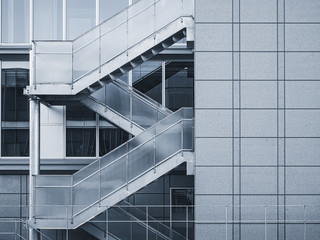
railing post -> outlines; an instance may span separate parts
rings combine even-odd
[[[306,205],[304,205],[304,240],[306,240]]]
[[[99,158],[99,190],[98,188],[99,196],[99,208],[101,205],[101,158]]]
[[[226,216],[225,221],[226,226],[225,227],[226,235],[225,233],[226,237],[226,240],[228,240],[228,206],[225,207],[225,212]]]
[[[15,240],[18,238],[16,238],[17,236],[17,221],[15,218],[14,222],[15,234]]]
[[[156,173],[156,138],[154,135],[154,145],[153,143],[154,147],[154,173]],[[156,132],[156,129],[155,130]]]
[[[184,143],[183,138],[184,138],[183,131],[184,124],[183,117],[184,117],[183,114],[183,109],[181,109],[181,155],[183,156]]]
[[[267,206],[265,206],[264,210],[264,214],[265,216],[264,215],[265,227],[265,240],[267,240]]]
[[[108,209],[107,207],[106,214],[106,240],[110,239],[109,238],[109,233],[108,235],[109,230],[108,225]]]
[[[149,229],[148,222],[148,206],[146,206],[146,240],[148,240],[148,234],[149,230],[147,229]]]
[[[189,234],[188,229],[189,231],[188,227],[189,229],[188,217],[189,219],[188,212],[188,206],[186,206],[186,239],[189,239]]]
[[[74,203],[73,205],[74,193],[74,186],[73,188],[74,182],[74,177],[72,174],[71,189],[71,199],[70,203],[71,207],[71,224],[73,224],[73,209]]]
[[[128,178],[129,180],[128,175],[129,165],[128,158],[128,154],[129,150],[128,143],[126,145],[127,150],[126,157],[126,187],[128,191]]]
[[[68,214],[68,206],[66,206],[66,222],[67,226],[66,233],[66,240],[68,240],[68,231],[69,227]]]

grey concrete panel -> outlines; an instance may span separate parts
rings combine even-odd
[[[291,108],[320,108],[320,81],[290,81],[286,82],[286,107]]]
[[[277,82],[273,81],[244,81],[242,82],[241,83],[241,107],[244,108],[277,108]]]
[[[286,66],[285,71],[285,76],[287,80],[314,80],[314,79],[318,80],[320,75],[320,67],[319,69],[320,61],[320,53],[304,52],[295,53],[293,52],[288,52],[287,54],[286,52],[285,62]]]
[[[273,24],[242,24],[241,27],[241,50],[244,51],[277,51],[277,25]]]
[[[320,165],[320,139],[316,138],[288,138],[287,137],[285,147],[286,145],[286,165],[290,166],[291,165]]]
[[[285,30],[285,41],[286,51],[319,51],[320,49],[320,44],[319,40],[320,36],[320,25],[318,24],[287,24]]]
[[[277,168],[275,167],[242,167],[241,170],[241,193],[244,194],[276,194],[277,192]]]
[[[214,80],[228,80],[232,79],[232,53],[221,53],[201,52],[196,52],[195,55],[195,79],[198,80],[200,79],[205,80],[211,79]]]
[[[277,137],[277,111],[275,110],[242,110],[241,113],[241,136],[246,137]]]
[[[262,222],[262,224],[242,224],[241,227],[241,239],[250,240],[266,240],[264,239],[272,240],[277,239],[277,225],[275,224],[268,224],[266,229],[265,230],[265,226]]]
[[[195,229],[195,235],[197,240],[201,240],[218,239],[220,240],[221,239],[231,240],[232,238],[232,227],[233,226],[229,225],[226,231],[226,225],[222,223],[223,224],[196,224]]]
[[[320,111],[318,110],[290,110],[286,111],[286,136],[289,137],[320,137],[320,130],[319,126],[320,118]]]
[[[199,36],[195,42],[195,51],[231,51],[232,49],[232,25],[230,24],[198,24],[196,28],[196,36]],[[205,36],[207,37],[202,37]]]
[[[253,220],[258,221],[263,221],[265,218],[265,213],[267,217],[267,220],[276,220],[277,218],[277,196],[271,196],[261,195],[259,196],[241,196],[241,219],[247,221]]]
[[[240,9],[240,18],[242,22],[276,22],[277,20],[277,0],[241,0]]]
[[[196,137],[231,137],[232,135],[232,111],[230,110],[196,110],[195,112],[195,116],[197,120],[195,122],[195,133]]]
[[[208,138],[197,138],[195,143],[196,149],[196,165],[232,165],[232,139],[230,138],[220,138],[216,139]]]
[[[240,61],[241,67],[241,79],[258,80],[262,79],[271,80],[276,80],[277,78],[277,54],[275,53],[241,53],[241,57]]]
[[[20,193],[20,176],[18,175],[0,175],[0,193]]]
[[[273,165],[273,166],[277,165],[277,139],[271,138],[244,138],[242,139],[241,140],[241,164],[244,165]]]
[[[291,1],[286,1],[285,8],[285,12],[286,22],[319,22],[320,20],[320,2],[317,0],[302,0],[304,1],[298,0],[289,0]]]
[[[196,169],[196,173],[197,177],[195,183],[195,189],[197,190],[197,194],[231,194],[232,192],[232,168],[228,167],[207,167],[205,168],[198,168]],[[212,179],[212,181],[208,181],[208,179]]]
[[[319,179],[320,171],[320,167],[291,167],[286,169],[286,193],[289,194],[320,194],[320,188],[319,181],[316,180]]]
[[[196,22],[232,22],[232,0],[218,0],[214,1],[210,0],[197,0],[195,4],[195,10]]]
[[[230,81],[196,81],[195,84],[195,107],[198,108],[232,108],[232,82]]]

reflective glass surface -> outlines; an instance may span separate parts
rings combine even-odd
[[[2,34],[2,43],[24,43],[29,42],[29,0],[2,0],[1,11],[2,17],[1,15],[2,24],[1,28]]]
[[[90,129],[86,128],[67,128],[66,135],[67,135],[66,140],[67,140],[66,145],[66,155],[69,156],[94,156],[96,155],[95,148],[96,143],[95,142],[95,130],[94,128]]]
[[[95,26],[95,0],[68,0],[67,3],[67,38],[69,39],[73,39],[79,36],[90,29]]]
[[[114,1],[106,0],[100,0],[100,22],[102,22],[111,17],[114,15],[127,7],[128,7],[128,0],[118,0]]]
[[[34,0],[34,40],[58,40],[62,39],[62,0]]]

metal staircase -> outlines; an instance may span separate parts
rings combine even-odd
[[[143,132],[99,159],[72,175],[40,175],[34,176],[34,189],[35,201],[34,212],[35,218],[28,223],[35,227],[42,229],[75,229],[99,214],[132,194],[178,166],[184,162],[193,162],[193,108],[183,108],[178,111],[165,118]]]
[[[34,63],[31,67],[32,81],[31,85],[26,88],[26,94],[31,95],[35,95],[48,101],[58,98],[63,95],[87,95],[96,91],[106,84],[107,84],[148,60],[181,39],[185,37],[188,43],[193,42],[194,21],[193,18],[193,0],[141,0],[72,41],[34,41],[31,54]]]
[[[193,42],[193,0],[140,0],[123,11],[72,41],[34,41],[32,50],[31,82],[24,92],[32,98],[39,98],[50,104],[67,104],[71,101],[80,102],[114,124],[135,136],[127,142],[72,175],[34,175],[33,180],[33,219],[27,223],[36,229],[76,229],[132,194],[183,163],[193,163],[193,108],[183,108],[174,113],[167,109],[133,88],[117,80],[122,75],[143,63],[186,36],[187,42]],[[99,90],[104,87],[105,94],[99,95]],[[118,236],[109,235],[111,239],[117,239]]]
[[[136,135],[142,132],[149,127],[171,114],[171,111],[152,99],[136,90],[120,80],[116,80],[108,84],[103,91],[99,91],[91,96],[84,98],[81,103],[115,125],[132,134],[132,135]]]

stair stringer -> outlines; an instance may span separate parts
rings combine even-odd
[[[123,200],[144,187],[172,170],[176,167],[185,162],[188,164],[194,162],[194,152],[180,150],[180,151],[158,164],[155,168],[151,168],[133,180],[127,185],[121,187],[110,194],[104,197],[98,202],[89,206],[86,210],[84,210],[79,214],[75,216],[72,220],[54,219],[49,220],[43,219],[39,219],[35,222],[29,220],[29,224],[36,228],[41,229],[75,229],[79,227],[114,205]]]
[[[145,129],[140,126],[139,125],[123,116],[116,111],[106,105],[104,105],[95,99],[91,97],[89,97],[82,100],[81,99],[81,103],[110,122],[120,128],[135,136],[143,132]]]

